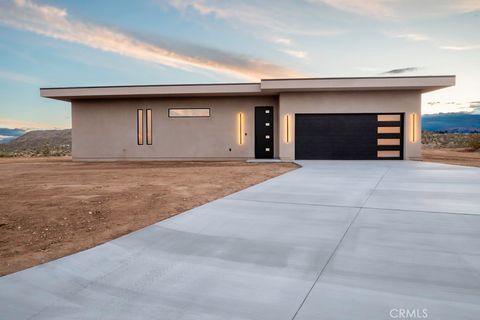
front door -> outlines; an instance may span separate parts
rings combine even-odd
[[[273,158],[274,150],[274,122],[273,107],[269,106],[267,107],[255,107],[255,157],[259,159],[269,159]]]

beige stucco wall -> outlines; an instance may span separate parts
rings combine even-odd
[[[404,158],[409,159],[421,156],[421,123],[420,119],[421,109],[421,95],[420,91],[403,91],[396,91],[330,92],[308,93],[304,92],[300,93],[281,93],[279,99],[280,146],[279,155],[281,160],[293,160],[295,155],[294,143],[295,139],[295,113],[390,113],[394,112],[405,113],[404,148]],[[291,142],[286,144],[285,137],[286,125],[285,116],[288,113],[291,117]],[[411,142],[412,124],[410,118],[412,113],[417,113],[416,130],[416,142]]]
[[[73,147],[72,154],[74,160],[92,160],[167,159],[241,159],[254,158],[254,106],[274,106],[274,111],[277,116],[274,126],[278,128],[278,96],[246,96],[239,97],[165,98],[76,100],[72,104],[72,128]],[[152,109],[153,125],[153,145],[137,145],[136,126],[136,109]],[[211,108],[211,117],[205,118],[168,118],[168,108]],[[238,112],[244,112],[245,129],[244,145],[238,145]],[[278,129],[274,136],[275,142],[275,157],[278,157]]]
[[[295,152],[294,146],[295,136],[295,113],[389,113],[394,112],[405,113],[404,159],[420,157],[421,147],[420,137],[421,129],[420,115],[421,111],[420,91],[403,91],[324,92],[282,93],[278,96],[243,96],[180,98],[154,98],[77,100],[72,103],[73,143],[72,155],[75,160],[115,160],[156,159],[160,160],[179,159],[245,159],[254,158],[254,106],[274,106],[275,119],[274,156],[283,160],[293,160]],[[136,136],[136,109],[152,109],[153,117],[153,145],[137,145]],[[211,118],[168,118],[168,108],[211,108]],[[238,112],[244,113],[245,130],[244,145],[238,145]],[[416,131],[417,141],[413,143],[411,139],[411,124],[410,117],[413,112],[417,115]],[[285,114],[290,114],[291,138],[289,144],[285,140]]]

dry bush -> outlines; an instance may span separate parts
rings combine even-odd
[[[422,132],[422,144],[430,148],[470,148],[476,150],[480,148],[480,133],[452,133],[430,132]]]
[[[468,141],[468,147],[474,150],[479,150],[480,148],[480,134],[470,134]]]

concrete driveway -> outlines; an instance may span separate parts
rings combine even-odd
[[[89,250],[20,272],[0,278],[0,319],[316,319],[403,319],[407,316],[426,319],[479,319],[480,312],[480,169],[409,161],[304,161],[299,169]]]

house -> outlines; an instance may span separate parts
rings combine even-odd
[[[283,160],[306,159],[407,159],[419,157],[421,150],[421,94],[454,85],[456,76],[419,76],[413,77],[310,78],[306,79],[268,79],[255,83],[124,86],[40,88],[41,97],[72,102],[72,152],[74,160],[166,160],[209,159],[213,160],[234,159],[279,159]]]

